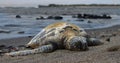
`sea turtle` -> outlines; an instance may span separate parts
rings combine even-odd
[[[84,29],[79,27],[76,25],[66,22],[56,22],[56,23],[49,25],[46,27],[39,33],[34,37],[33,38],[26,46],[31,48],[33,49],[20,51],[7,53],[4,55],[15,56],[19,56],[31,54],[41,53],[45,53],[55,51],[57,49],[61,49],[76,50],[84,50],[82,51],[88,50],[88,46],[90,45],[90,46],[94,45],[98,45],[102,43],[101,41],[95,38],[91,38],[87,36],[89,35],[84,31]]]

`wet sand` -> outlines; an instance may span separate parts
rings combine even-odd
[[[100,29],[86,30],[89,35],[93,37],[99,38],[104,44],[102,45],[97,46],[93,46],[89,47],[89,50],[87,51],[76,51],[62,50],[58,50],[51,53],[44,53],[32,55],[25,56],[13,57],[4,56],[0,56],[0,61],[1,61],[0,63],[120,63],[120,32],[119,34],[120,30],[120,25],[116,25],[118,26],[109,27],[109,28]],[[3,44],[8,46],[12,45],[13,46],[23,45],[29,42],[32,37],[20,37],[22,38],[18,38],[6,39],[0,40],[0,44]]]

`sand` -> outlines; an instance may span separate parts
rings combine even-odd
[[[89,47],[89,50],[87,51],[77,51],[61,50],[57,50],[51,53],[44,53],[31,55],[25,56],[14,57],[4,56],[0,56],[0,61],[1,61],[0,63],[120,63],[120,32],[119,34],[120,30],[120,25],[116,25],[118,26],[115,26],[107,28],[100,29],[86,30],[88,34],[92,36],[93,37],[99,38],[104,44],[102,45],[97,46],[93,46]],[[8,46],[12,45],[13,46],[23,45],[29,42],[32,37],[23,37],[19,38],[15,38],[7,39],[0,40],[0,44],[3,44]]]

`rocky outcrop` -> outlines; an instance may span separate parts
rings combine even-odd
[[[113,18],[109,15],[105,14],[100,15],[90,14],[78,14],[77,17],[78,18],[91,19],[110,19]]]

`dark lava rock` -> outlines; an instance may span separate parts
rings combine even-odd
[[[47,19],[51,19],[60,20],[64,18],[61,16],[48,16]]]
[[[18,34],[24,34],[26,32],[22,31],[19,31]]]
[[[46,19],[42,16],[40,16],[40,19]]]
[[[20,27],[22,25],[10,24],[8,24],[3,26],[7,27]]]
[[[16,15],[16,18],[21,18],[21,16],[20,15]]]
[[[42,16],[38,17],[37,16],[36,20],[46,19]]]
[[[61,16],[55,16],[54,19],[56,20],[60,20],[64,18]]]
[[[12,31],[8,30],[0,29],[0,33],[10,33]]]
[[[47,19],[53,19],[55,17],[51,16],[48,16]]]
[[[78,14],[77,17],[78,18],[91,19],[111,19],[112,17],[106,14],[101,15],[89,14]]]

